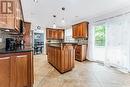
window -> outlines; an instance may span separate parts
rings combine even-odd
[[[95,45],[98,46],[105,46],[105,39],[106,41],[105,36],[105,26],[101,25],[102,26],[96,26],[95,29]]]
[[[72,26],[71,28],[65,29],[65,42],[74,42],[74,38],[72,38]]]

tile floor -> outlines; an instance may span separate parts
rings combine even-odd
[[[130,74],[125,74],[116,70],[109,68],[97,63],[85,61],[86,62],[79,62],[75,61],[75,68],[71,71],[64,74],[61,74],[49,64],[48,64],[47,60],[46,55],[36,55],[34,58],[34,64],[35,70],[34,68],[35,74],[35,82],[34,87],[130,87]]]

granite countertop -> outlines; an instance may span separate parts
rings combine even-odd
[[[87,45],[87,43],[83,43],[71,42],[64,42],[61,44],[68,44],[79,45]]]
[[[4,54],[15,53],[25,52],[29,52],[33,51],[33,49],[29,47],[24,47],[26,48],[18,48],[14,50],[8,51],[4,48],[2,49],[0,49],[0,54]]]
[[[73,42],[64,42],[61,44],[77,44],[79,43]]]
[[[49,46],[54,47],[61,47],[61,45],[51,45],[53,44],[49,45]]]

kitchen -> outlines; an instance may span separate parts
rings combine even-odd
[[[68,0],[64,1],[60,0],[55,1],[49,0],[11,0],[0,0],[0,63],[0,87],[53,87],[51,86],[58,87],[129,87],[130,83],[129,82],[130,78],[129,74],[130,70],[129,63],[130,65],[129,49],[130,45],[129,44],[130,40],[129,39],[130,32],[128,28],[130,28],[130,7],[129,0],[114,0],[102,1],[94,0],[90,1],[72,0]]]

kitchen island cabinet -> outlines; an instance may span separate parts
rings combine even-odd
[[[24,50],[20,51],[20,49],[18,53],[17,51],[13,52],[15,51],[11,52],[10,50],[9,54],[7,51],[5,54],[5,51],[0,50],[0,70],[1,68],[0,73],[0,87],[32,87],[34,82],[33,79],[34,81],[33,76],[33,58],[31,50]]]
[[[60,73],[64,73],[73,69],[74,67],[74,61],[75,59],[74,54],[75,56],[74,51],[75,53],[73,46],[71,45],[65,45],[61,46],[48,46],[48,62],[57,69]]]

